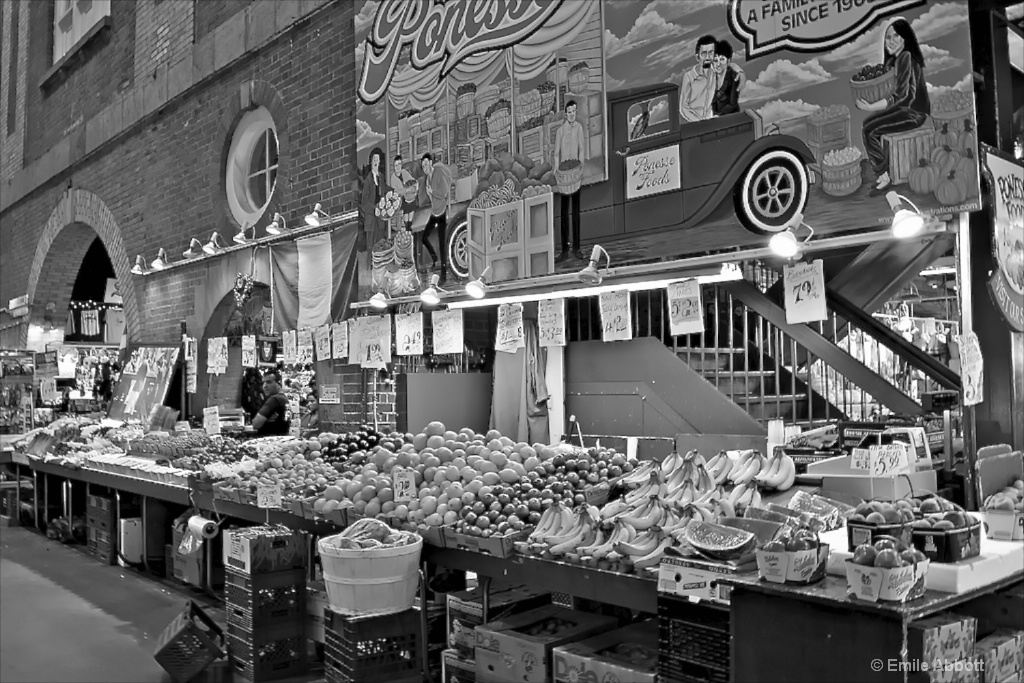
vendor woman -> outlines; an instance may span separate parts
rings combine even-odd
[[[281,393],[281,376],[277,370],[269,370],[263,376],[263,388],[266,398],[261,408],[252,421],[252,425],[256,432],[261,436],[288,435],[290,427],[290,417],[288,413],[288,401],[285,395]]]

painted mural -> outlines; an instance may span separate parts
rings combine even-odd
[[[550,249],[569,267],[586,258],[579,244],[616,245],[617,263],[743,246],[764,246],[766,235],[790,227],[800,217],[821,236],[889,223],[894,201],[913,204],[926,214],[943,215],[979,209],[978,159],[966,0],[550,0],[378,2],[364,1],[355,21],[360,82],[358,121],[359,160],[373,178],[392,178],[392,162],[402,163],[393,181],[372,182],[366,208],[396,189],[390,232],[380,225],[372,235],[386,249],[388,235],[404,231],[439,242],[455,275],[469,274],[471,250],[489,248],[471,235],[473,207],[551,191],[560,210],[550,226]],[[583,131],[579,169],[566,164],[567,104],[571,99]],[[420,161],[428,153],[451,177],[448,195],[437,199]],[[502,218],[488,213],[492,228],[503,220],[530,230],[518,215]],[[498,280],[539,274],[526,267],[503,274]],[[441,202],[446,205],[446,225],[434,230]]]

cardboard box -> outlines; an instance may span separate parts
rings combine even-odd
[[[694,601],[705,600],[715,603],[729,605],[732,587],[720,582],[720,578],[756,569],[756,563],[748,563],[738,566],[727,563],[688,558],[665,557],[659,567],[658,580],[658,592],[688,598]]]
[[[553,648],[554,671],[553,676],[555,683],[576,683],[580,681],[598,681],[602,683],[655,683],[657,676],[659,645],[659,626],[657,620],[648,620],[577,642]]]
[[[476,627],[476,646],[475,653],[477,683],[507,683],[512,680],[527,683],[545,683],[552,678],[552,649],[557,646],[577,641],[594,634],[610,630],[617,625],[616,619],[572,610],[552,605],[541,607]]]
[[[323,581],[309,581],[307,585],[306,630],[307,638],[319,643],[325,643],[325,620],[324,609],[329,606],[328,595]]]
[[[933,663],[938,662],[954,662],[960,660],[969,660],[974,657],[977,634],[977,619],[973,617],[946,613],[913,621],[908,626],[908,660]]]
[[[979,556],[981,552],[981,522],[976,522],[969,527],[949,530],[933,530],[918,528],[912,529],[912,538],[913,546],[925,554],[932,562],[947,563],[953,563]]]
[[[442,528],[444,547],[457,549],[468,550],[503,558],[509,557],[515,553],[514,546],[515,542],[525,540],[529,535],[531,529],[524,529],[499,536],[481,537],[458,532],[451,526],[446,526]]]
[[[848,584],[848,592],[851,596],[871,602],[885,601],[894,602],[905,602],[923,596],[925,589],[925,583],[929,562],[925,560],[905,567],[887,568],[863,566],[847,560],[845,564]]]
[[[468,657],[464,657],[460,651],[453,649],[447,649],[442,652],[442,674],[441,679],[442,683],[475,683],[476,679],[475,660]]]
[[[225,567],[245,573],[266,573],[306,567],[307,559],[307,535],[303,532],[293,532],[281,533],[278,529],[274,529],[275,533],[262,533],[260,526],[247,529],[236,529],[223,532],[223,561]]]
[[[1024,480],[1024,454],[1017,451],[978,459],[976,466],[979,499],[983,506],[989,497],[1013,485],[1016,480]],[[985,510],[982,515],[987,536],[992,539],[1017,541],[1024,540],[1024,511],[1009,511]]]
[[[816,549],[780,552],[768,552],[759,549],[755,552],[759,575],[763,579],[770,582],[803,585],[814,583],[824,578],[829,555],[829,544],[822,543]]]
[[[1007,681],[1020,681],[1024,676],[1024,631],[1014,631],[1007,629],[1002,629],[978,641],[975,647],[976,657],[983,663],[982,670],[984,683],[993,683]]]
[[[447,644],[458,651],[465,657],[473,658],[476,645],[475,628],[484,623],[483,615],[482,592],[478,586],[476,589],[449,593],[447,597]],[[550,594],[537,591],[520,586],[492,583],[490,588],[488,620],[495,620],[523,612],[550,603]]]
[[[983,677],[983,662],[974,658],[954,661],[920,662],[915,670],[910,671],[907,677],[908,683],[982,683]]]
[[[908,474],[890,477],[866,477],[862,471],[850,468],[850,456],[846,456],[807,465],[807,475],[822,475],[821,488],[846,493],[865,500],[884,499],[893,500],[912,497],[915,492],[938,490],[937,477],[934,470],[912,472]]]

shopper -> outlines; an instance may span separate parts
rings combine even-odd
[[[263,380],[264,393],[267,397],[259,411],[252,421],[252,426],[260,436],[288,435],[290,426],[290,417],[288,413],[288,400],[281,392],[281,377],[278,370],[270,370],[265,373]]]
[[[443,284],[447,279],[447,258],[446,241],[447,213],[451,190],[452,174],[446,165],[435,161],[430,153],[425,153],[421,159],[421,166],[425,176],[425,182],[427,193],[430,199],[430,216],[422,235],[421,242],[433,259],[432,268],[437,266],[438,256],[430,242],[430,236],[436,228],[438,235],[438,248],[440,252],[441,274],[440,280]]]

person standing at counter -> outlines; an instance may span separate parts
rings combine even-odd
[[[253,428],[261,436],[288,435],[290,427],[290,417],[288,413],[288,401],[286,396],[281,393],[281,376],[277,370],[270,370],[265,373],[263,380],[263,388],[266,398],[261,408],[252,421]]]

